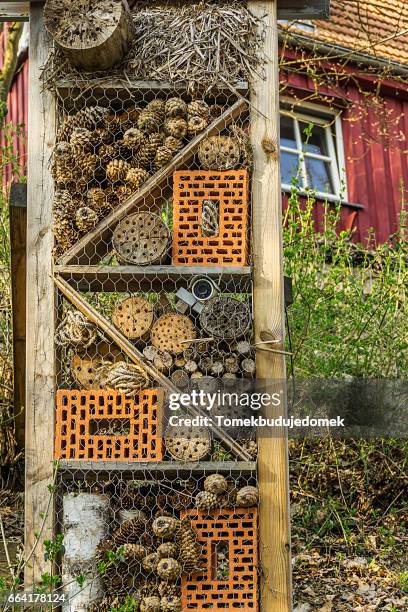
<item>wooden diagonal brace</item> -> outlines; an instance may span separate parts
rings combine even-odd
[[[179,393],[179,389],[165,376],[150,364],[139,350],[118,330],[114,327],[112,323],[99,313],[74,289],[63,279],[59,276],[55,274],[54,279],[56,285],[63,295],[90,321],[96,325],[135,363],[143,366],[150,376],[158,382],[165,389],[171,393]],[[241,460],[247,461],[251,460],[250,455],[241,447],[237,441],[232,438],[215,425],[213,425],[212,429],[216,435],[237,458]],[[195,416],[205,416],[201,410],[194,406],[188,406],[189,413]]]
[[[111,237],[116,224],[137,206],[143,203],[143,208],[151,201],[154,207],[154,198],[162,195],[162,188],[177,168],[182,168],[197,151],[201,142],[207,137],[215,134],[223,129],[248,108],[247,100],[239,99],[234,105],[229,108],[219,117],[214,120],[205,130],[192,140],[172,159],[170,163],[151,177],[138,191],[133,194],[122,204],[117,207],[92,230],[85,235],[58,260],[58,265],[99,263],[100,259],[106,255],[111,248]],[[97,252],[96,262],[94,260]]]

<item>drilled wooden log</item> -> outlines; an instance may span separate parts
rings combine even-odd
[[[251,346],[249,342],[245,340],[239,340],[233,348],[234,351],[240,355],[245,356],[250,354],[251,350]]]
[[[206,428],[200,427],[169,427],[166,432],[164,440],[168,452],[174,459],[184,461],[198,461],[204,459],[209,453],[211,449],[211,440],[209,432]]]
[[[177,355],[183,352],[190,345],[192,340],[196,337],[196,333],[193,322],[189,317],[175,313],[171,313],[163,316],[158,319],[153,326],[151,333],[151,343],[162,351],[167,351]]]
[[[237,355],[233,353],[226,357],[224,361],[225,369],[227,373],[237,373],[239,370],[239,360]]]
[[[133,33],[133,26],[127,0],[94,0],[90,2],[66,0],[47,0],[44,12],[45,27],[73,65],[89,71],[100,71],[109,69],[123,59],[129,48]]]
[[[189,377],[187,373],[183,370],[178,369],[180,370],[176,370],[171,374],[171,378],[173,382],[177,387],[182,389],[187,387],[189,383]]]
[[[129,263],[135,265],[146,265],[163,262],[167,254],[170,241],[170,231],[163,221],[159,216],[149,212],[144,211],[140,211],[124,218],[116,227],[113,236],[113,245],[117,255],[118,259],[121,263]]]
[[[153,361],[154,366],[161,372],[167,372],[172,368],[173,364],[173,358],[171,354],[167,351],[160,352],[160,350],[154,358]]]
[[[244,302],[229,297],[219,296],[208,301],[204,307],[200,315],[200,320],[201,326],[209,336],[213,336],[217,338],[222,338],[227,340],[242,337],[247,331],[251,323],[250,311],[248,305]]]
[[[185,364],[184,368],[187,373],[192,374],[197,371],[198,367],[197,363],[193,360],[188,360]]]
[[[123,356],[117,348],[102,342],[95,346],[87,349],[86,352],[74,354],[71,359],[71,372],[73,377],[80,387],[87,390],[95,389],[99,388],[98,375],[98,371],[104,362],[109,361],[113,363],[123,360]]]
[[[247,358],[248,359],[244,359],[241,363],[241,369],[243,376],[248,378],[252,378],[255,374],[256,367],[255,362],[253,359]]]
[[[114,310],[112,316],[112,322],[127,338],[135,340],[142,338],[146,335],[152,326],[154,317],[153,306],[148,300],[140,296],[134,296],[124,300],[117,305]]]
[[[149,361],[153,362],[155,357],[156,357],[160,350],[156,347],[151,345],[147,345],[143,350],[143,354]]]

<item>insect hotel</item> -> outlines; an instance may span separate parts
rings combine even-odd
[[[270,1],[190,3],[106,0],[13,3],[30,7],[30,109],[29,113],[27,342],[26,509],[26,588],[42,583],[45,574],[58,577],[52,584],[63,597],[62,610],[69,612],[139,609],[143,612],[206,610],[282,611],[291,609],[287,453],[285,437],[258,436],[253,429],[236,436],[221,427],[171,427],[167,419],[169,395],[180,392],[249,389],[254,378],[282,381],[285,377],[278,122],[278,67],[277,8],[280,18],[323,16],[327,3]],[[203,407],[187,405],[185,415],[202,416]]]

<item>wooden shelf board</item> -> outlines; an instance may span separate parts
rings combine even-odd
[[[111,292],[130,291],[136,292],[144,289],[173,291],[179,282],[186,281],[193,277],[206,276],[213,278],[223,291],[237,291],[237,282],[243,279],[249,286],[251,275],[251,267],[189,266],[158,265],[145,267],[133,266],[78,266],[72,265],[62,266],[58,265],[54,267],[54,271],[67,281],[75,285],[78,290]]]
[[[63,460],[59,462],[59,471],[64,476],[76,475],[80,472],[85,472],[84,477],[92,478],[92,475],[99,476],[102,474],[122,473],[128,478],[132,478],[140,476],[148,477],[148,473],[153,473],[164,477],[192,473],[199,474],[212,473],[216,472],[226,474],[251,473],[255,473],[256,469],[256,461],[235,461],[216,462],[206,461],[189,463],[170,461],[142,463],[136,462],[117,462],[95,461],[73,461]]]

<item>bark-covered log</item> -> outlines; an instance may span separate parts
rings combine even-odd
[[[66,603],[62,606],[63,612],[68,612],[75,609],[76,612],[86,612],[88,604],[100,600],[103,596],[103,584],[97,572],[95,557],[97,545],[107,535],[109,520],[109,498],[105,495],[85,493],[67,493],[63,499],[63,514],[64,552],[62,564],[62,592],[65,596]],[[84,586],[80,587],[75,578],[83,574],[87,578]]]
[[[237,373],[239,370],[239,360],[236,354],[232,353],[226,357],[224,361],[226,373]]]
[[[88,10],[84,11],[84,3],[70,0],[47,0],[44,13],[45,24],[48,31],[73,65],[89,71],[100,71],[109,69],[123,59],[129,48],[133,33],[133,24],[127,0],[93,0],[89,5]]]
[[[241,369],[244,377],[252,378],[255,374],[256,367],[255,362],[253,359],[246,358],[248,359],[244,359],[241,363]]]
[[[161,372],[165,372],[171,369],[173,365],[173,358],[169,352],[165,351],[161,352],[159,351],[154,358],[153,361],[154,366]]]
[[[251,350],[251,346],[249,342],[245,340],[241,340],[236,343],[236,344],[233,349],[236,352],[240,355],[241,355],[245,356],[250,354]]]
[[[185,365],[184,368],[189,374],[193,374],[196,370],[197,371],[198,366],[196,362],[193,360],[188,360]]]
[[[156,347],[151,345],[147,345],[143,350],[143,354],[148,360],[153,362],[154,358],[158,355],[159,351],[160,350]]]
[[[171,378],[174,384],[179,388],[185,388],[188,386],[189,382],[189,377],[186,371],[182,370],[178,369],[180,370],[176,370],[171,374]]]

